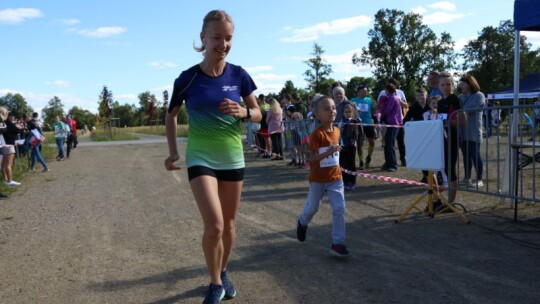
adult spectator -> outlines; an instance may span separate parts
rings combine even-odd
[[[372,99],[367,95],[368,89],[366,85],[359,85],[357,88],[357,97],[352,98],[351,101],[355,104],[359,114],[360,121],[363,125],[363,132],[358,132],[357,152],[359,157],[359,169],[369,168],[373,151],[374,151],[375,137],[376,136],[373,118],[376,109],[376,105]],[[368,152],[364,163],[363,154],[363,146],[366,139],[367,137],[368,144]]]
[[[17,182],[12,179],[12,167],[16,151],[15,146],[15,142],[17,138],[21,131],[21,127],[16,125],[9,117],[9,111],[4,107],[0,107],[0,117],[5,125],[5,130],[2,136],[4,140],[0,139],[1,149],[0,147],[0,152],[3,156],[2,161],[2,171],[4,179],[4,184],[7,186],[18,186],[22,183]]]
[[[385,144],[384,148],[385,162],[381,168],[381,170],[392,172],[397,171],[397,162],[395,152],[395,143],[398,131],[402,123],[402,116],[400,104],[400,99],[396,93],[396,87],[391,83],[386,84],[386,90],[385,95],[380,98],[378,106],[378,110],[386,124],[391,125],[387,127],[385,138]]]
[[[67,130],[66,125],[60,118],[60,116],[56,116],[55,121],[52,126],[53,131],[54,131],[56,143],[58,148],[57,161],[61,161],[65,160],[64,145],[65,141],[67,137]]]
[[[396,94],[399,99],[401,117],[402,121],[409,107],[406,97],[403,91],[399,89],[399,83],[395,78],[391,78],[387,80],[387,84],[392,84],[396,89]],[[399,127],[398,131],[396,138],[397,141],[401,164],[402,166],[406,166],[406,162],[405,157],[406,154],[404,140],[404,129]],[[387,90],[382,90],[377,98],[378,102],[382,96],[385,96]],[[387,142],[385,139],[385,143]]]
[[[73,149],[76,149],[78,143],[77,130],[77,123],[73,116],[70,114],[68,114],[67,119],[67,123],[70,127],[73,143]]]
[[[336,109],[336,117],[334,121],[336,123],[341,121],[343,117],[343,109],[345,105],[345,104],[349,104],[354,105],[354,104],[347,100],[344,88],[340,86],[337,86],[333,88],[332,92],[335,105]]]
[[[298,93],[293,93],[291,97],[292,97],[292,102],[295,107],[296,112],[302,114],[303,119],[304,118],[307,117],[307,109],[306,105],[304,105]]]
[[[482,109],[485,103],[485,95],[480,91],[480,87],[476,79],[471,75],[464,75],[460,80],[459,85],[461,89],[462,93],[459,97],[463,108],[466,114],[466,125],[461,128],[462,139],[460,145],[464,162],[464,168],[465,178],[459,182],[465,185],[483,187],[482,175],[483,171],[483,163],[480,151],[480,146],[482,142]],[[473,184],[471,181],[471,172],[473,164],[476,170],[477,179]]]
[[[23,117],[27,122],[28,132],[38,133],[36,137],[38,141],[33,145],[31,145],[31,156],[30,171],[35,172],[35,164],[36,160],[43,166],[41,172],[48,172],[49,170],[48,166],[43,157],[40,150],[41,144],[42,139],[44,139],[42,130],[38,123],[34,117],[30,118],[30,116],[24,113]],[[39,136],[40,138],[37,138]],[[35,135],[30,135],[33,136]]]

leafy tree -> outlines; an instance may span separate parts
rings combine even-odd
[[[292,94],[296,92],[298,92],[298,88],[295,87],[293,82],[291,80],[287,80],[284,85],[284,86],[281,90],[278,95],[282,97],[283,97],[288,94]]]
[[[423,79],[431,69],[448,70],[454,68],[456,56],[453,50],[454,43],[450,35],[444,31],[439,38],[427,25],[422,23],[422,18],[419,14],[402,12],[398,10],[382,9],[375,14],[374,28],[369,30],[368,35],[370,41],[367,48],[363,48],[360,54],[353,54],[352,61],[356,65],[366,64],[375,68],[373,73],[378,83],[376,90],[382,89],[387,79],[392,77],[401,80],[401,89],[405,91],[408,96],[414,96],[414,91],[417,86],[423,85]]]
[[[332,96],[332,93],[330,92],[333,84],[336,83],[340,83],[332,78],[324,78],[319,85],[319,90],[313,91],[313,93],[318,93],[326,95]]]
[[[367,85],[369,89],[370,87],[371,89],[376,85],[376,81],[375,79],[370,77],[366,78],[358,76],[354,76],[349,80],[345,86],[345,93],[349,100],[355,97],[358,95],[357,90],[358,86],[362,84]]]
[[[34,112],[33,108],[27,104],[26,100],[22,95],[18,93],[14,94],[8,92],[4,97],[0,97],[0,106],[6,107],[12,115],[20,119],[25,112],[30,114]]]
[[[468,70],[478,81],[484,93],[488,93],[513,84],[514,58],[514,27],[511,20],[505,20],[500,22],[498,27],[489,26],[482,29],[479,33],[478,38],[472,40],[467,43],[463,50],[463,54],[464,62],[462,66],[463,70]],[[532,72],[536,72],[540,71],[540,61],[539,50],[533,51],[525,36],[521,36],[520,45],[521,52],[520,61],[520,75],[524,76]]]
[[[160,115],[162,123],[165,123],[165,119],[169,104],[169,95],[167,90],[166,90],[164,91],[163,92],[163,102],[161,115]]]
[[[150,93],[149,91],[144,91],[146,92],[141,93],[138,95],[139,101],[139,106],[140,104],[139,110],[137,114],[139,120],[139,124],[144,125],[149,123],[150,117],[150,105],[153,101],[155,107],[157,100],[155,96],[155,95]]]
[[[330,64],[325,64],[326,60],[323,59],[322,56],[325,52],[322,47],[316,43],[314,43],[313,48],[313,52],[311,53],[314,57],[309,59],[305,62],[310,69],[306,70],[303,74],[307,77],[305,79],[309,84],[308,90],[312,92],[320,92],[320,85],[326,78],[328,76],[333,72]]]
[[[42,110],[42,115],[43,119],[46,129],[49,129],[55,121],[56,117],[56,116],[60,116],[64,114],[65,113],[64,108],[64,106],[60,98],[56,96],[53,97],[53,98],[49,100],[48,105],[44,108]]]
[[[135,105],[131,105],[127,104],[123,105],[120,105],[118,101],[115,101],[114,106],[114,112],[115,114],[118,118],[118,125],[122,127],[125,126],[132,127],[137,126],[138,122],[137,115],[137,109]]]
[[[99,117],[103,118],[106,120],[112,115],[113,97],[113,92],[108,90],[107,86],[104,86],[101,93],[99,97]]]
[[[78,129],[82,129],[85,125],[89,126],[94,125],[96,117],[96,115],[87,110],[85,110],[76,106],[73,106],[68,112],[69,115],[70,113],[77,122],[77,127]]]

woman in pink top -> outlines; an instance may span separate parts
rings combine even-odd
[[[271,160],[283,160],[283,155],[282,134],[284,130],[283,121],[283,112],[278,101],[272,97],[270,100],[270,108],[268,112],[266,120],[268,125],[268,132],[271,136],[272,146],[272,153],[275,157]]]

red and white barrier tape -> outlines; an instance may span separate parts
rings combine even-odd
[[[341,168],[342,171],[348,174],[366,178],[378,180],[387,182],[404,184],[418,186],[426,187],[426,188],[430,186],[426,183],[418,182],[394,177],[390,177],[371,174],[360,172],[353,172],[343,168]],[[438,187],[438,191],[440,192],[444,192],[446,188],[442,187]]]

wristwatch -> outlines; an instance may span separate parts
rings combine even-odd
[[[248,119],[248,120],[252,117],[252,113],[250,108],[249,107],[245,108],[247,109],[247,114],[246,119]]]

